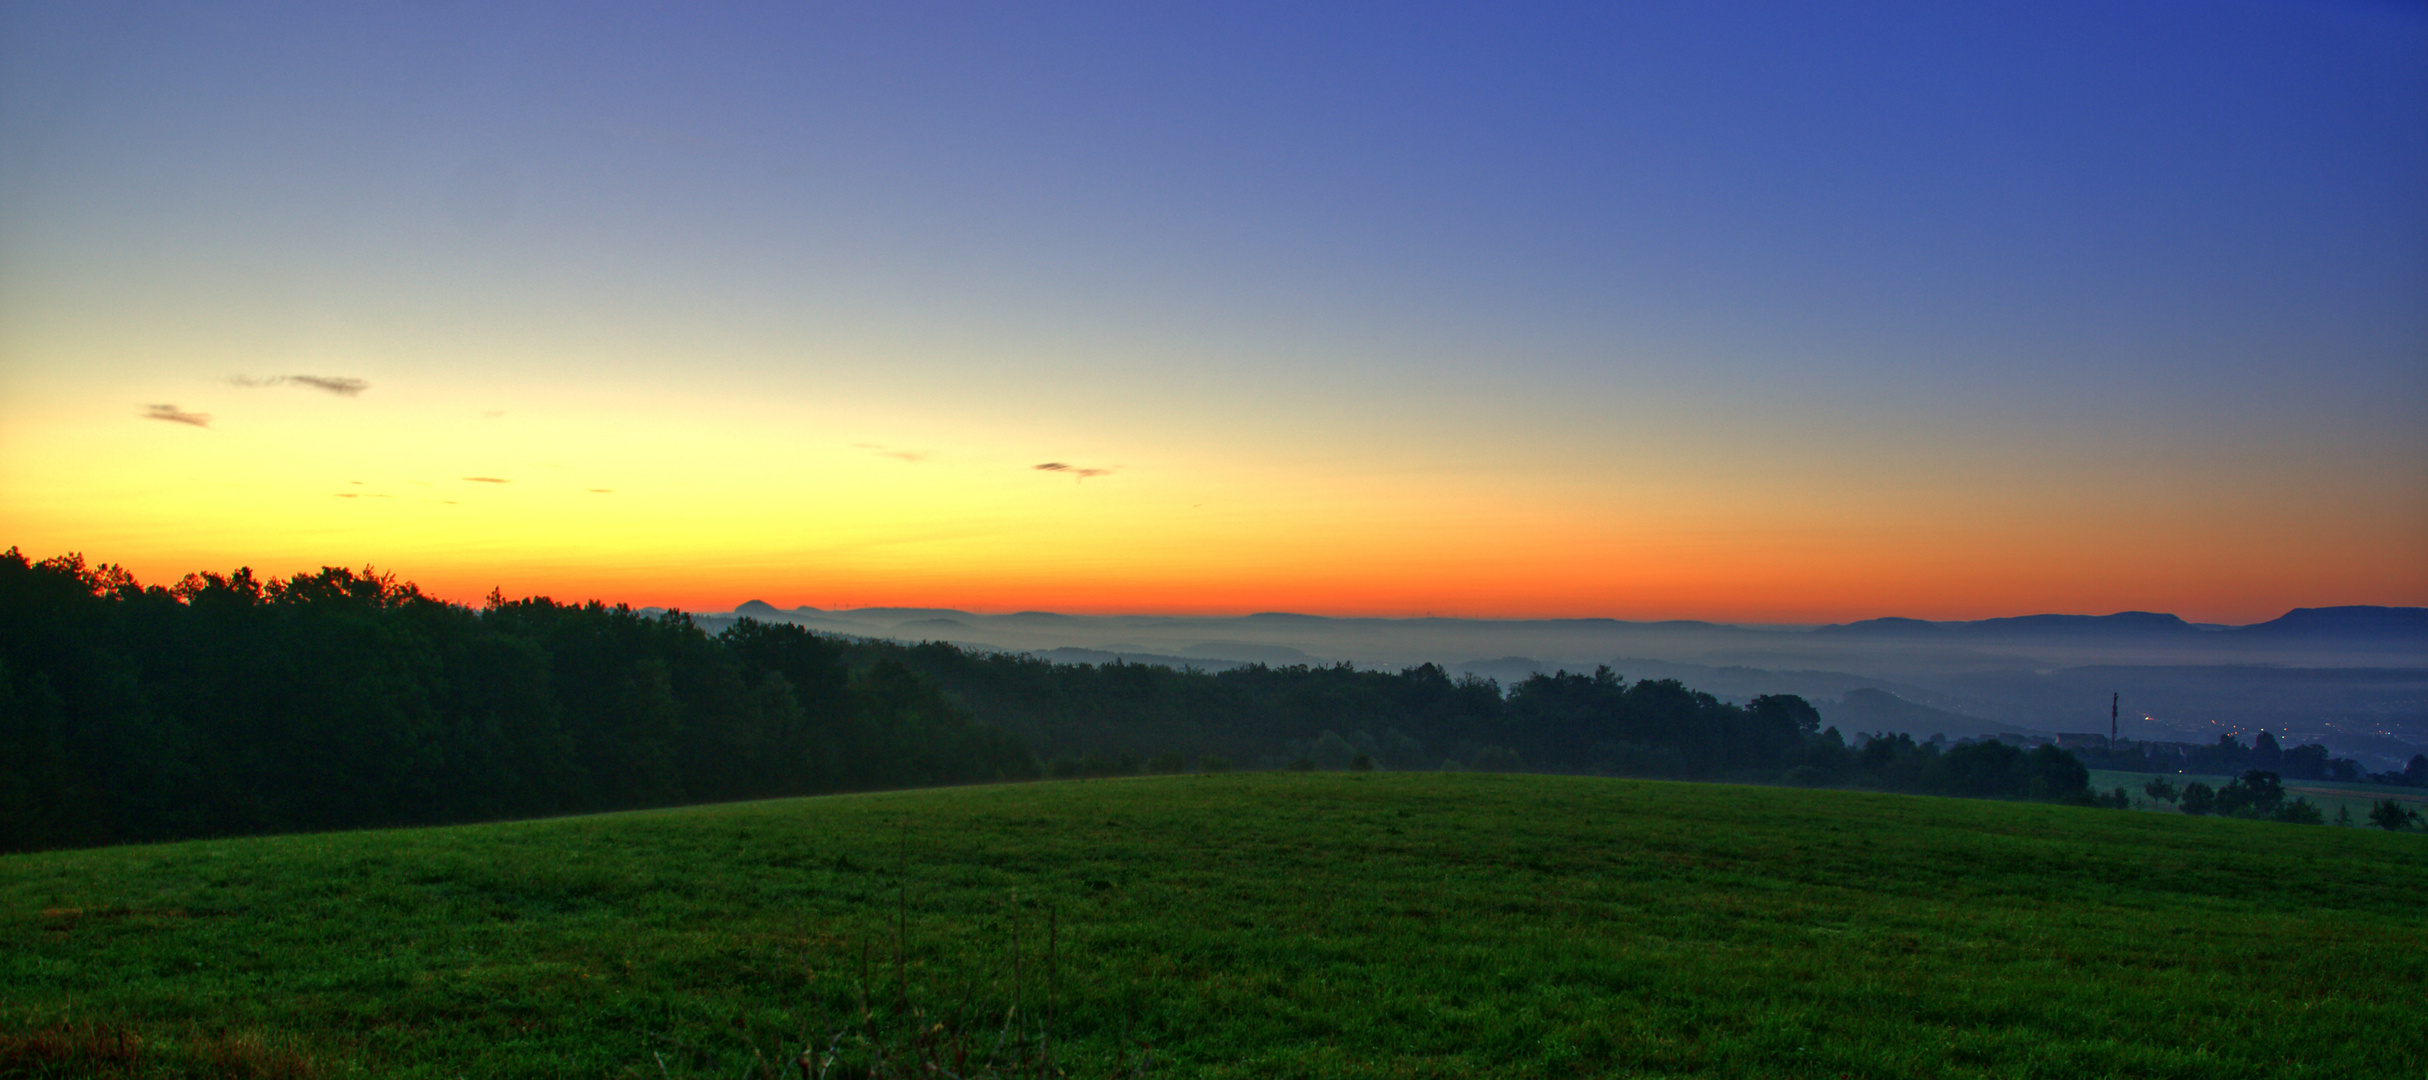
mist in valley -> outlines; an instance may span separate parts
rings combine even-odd
[[[2209,743],[2229,734],[2248,742],[2264,729],[2288,745],[2317,742],[2372,769],[2395,767],[2428,748],[2428,609],[2369,607],[2303,609],[2245,628],[2191,624],[2167,615],[2047,616],[1940,623],[1891,618],[1817,627],[1750,626],[1690,621],[1633,622],[1605,619],[1338,618],[1278,612],[1233,617],[1068,615],[1046,612],[995,614],[920,608],[788,609],[753,600],[729,612],[692,615],[712,631],[742,617],[789,622],[823,633],[1026,653],[1063,663],[1137,663],[1216,670],[1246,665],[1335,665],[1392,670],[1428,663],[1509,686],[1536,674],[1609,667],[1627,679],[1674,679],[1737,704],[1763,694],[1798,694],[1818,705],[1826,722],[1847,733],[1906,732],[1918,738],[2108,733],[2111,694],[2119,706],[2117,733],[2125,739]]]

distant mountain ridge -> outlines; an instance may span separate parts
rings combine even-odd
[[[2353,605],[2317,608],[2297,608],[2276,619],[2245,626],[2210,628],[2189,623],[2172,614],[2132,611],[2103,615],[2044,614],[1965,621],[1932,621],[1898,617],[1885,617],[1817,627],[1812,633],[1826,636],[1913,639],[2053,638],[2186,637],[2222,636],[2255,639],[2428,639],[2428,608]]]
[[[2428,608],[2355,605],[2323,608],[2298,608],[2274,620],[2240,628],[2237,632],[2268,636],[2278,635],[2428,637]]]
[[[2428,646],[2428,607],[2349,605],[2294,609],[2275,619],[2240,627],[2192,624],[2173,614],[2139,611],[2094,615],[2048,613],[1969,620],[1937,621],[1891,616],[1820,626],[1804,632],[1823,638],[1924,641],[2165,639],[2286,643],[2309,641],[2416,641]],[[1338,617],[1282,612],[1261,612],[1244,616],[1075,616],[1037,610],[990,616],[956,609],[893,607],[823,610],[806,605],[786,610],[754,598],[736,606],[733,617],[788,620],[852,619],[977,621],[997,625],[1044,627],[1098,621],[1124,621],[1265,627],[1372,627],[1470,624],[1512,629],[1579,630],[1602,628],[1741,630],[1783,630],[1692,620],[1631,621],[1597,617],[1561,619],[1497,619]]]

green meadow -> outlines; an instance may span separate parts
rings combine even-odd
[[[1055,782],[826,797],[461,827],[233,839],[0,857],[0,1076],[738,1077],[1055,1071],[1072,1076],[2417,1077],[2428,1075],[2428,836],[2017,803],[1610,779],[1466,774],[1288,773]]]

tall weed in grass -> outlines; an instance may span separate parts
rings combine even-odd
[[[1053,1043],[1054,995],[1059,968],[1059,913],[1050,905],[1044,909],[1042,941],[1025,941],[1016,892],[1008,906],[1002,956],[994,969],[970,972],[958,988],[933,1002],[915,999],[906,980],[897,985],[897,1000],[890,1009],[871,1001],[867,942],[863,944],[857,1016],[836,1019],[821,1017],[808,1036],[773,1054],[752,1043],[752,1073],[767,1080],[797,1075],[807,1080],[930,1080],[1012,1080],[1019,1077],[1146,1076],[1155,1054],[1151,1043],[1122,1050],[1106,1061],[1065,1061]],[[897,967],[906,967],[910,940],[899,933],[894,942]],[[672,1076],[662,1055],[653,1055],[661,1076]]]
[[[744,1075],[815,1080],[932,1080],[1009,1080],[1020,1077],[1144,1077],[1156,1059],[1153,1043],[1122,1040],[1112,1047],[1074,1054],[1057,1045],[1052,1032],[1064,959],[1060,906],[1010,889],[976,928],[976,935],[940,957],[920,948],[921,923],[912,917],[912,827],[906,820],[898,825],[893,897],[884,925],[868,924],[859,938],[840,942],[841,955],[858,949],[849,1002],[838,1011],[833,1000],[806,999],[793,1011],[806,1025],[789,1038],[738,1024],[750,1059]],[[652,1050],[648,1063],[625,1068],[630,1077],[728,1076],[729,1055],[705,1046]]]

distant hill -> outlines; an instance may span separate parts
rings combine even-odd
[[[1924,740],[1937,733],[1957,737],[1986,734],[2023,733],[2023,728],[1918,704],[1873,687],[1848,691],[1838,702],[1816,702],[1824,723],[1838,727],[1844,735],[1860,732],[1907,733]]]
[[[1284,665],[1324,663],[1323,659],[1296,648],[1287,646],[1233,641],[1211,641],[1189,645],[1181,651],[1189,657]]]
[[[2172,614],[2132,611],[2099,616],[2051,614],[1940,622],[1898,617],[1879,618],[1819,627],[1812,631],[1815,636],[1840,639],[1968,641],[2003,640],[2113,642],[2121,639],[2198,641],[2279,645],[2316,641],[2343,644],[2362,642],[2398,645],[2407,642],[2428,643],[2428,608],[2358,605],[2296,609],[2277,619],[2247,626],[2215,628],[2191,624]]]
[[[1024,611],[993,617],[990,621],[1001,624],[1020,626],[1036,626],[1063,627],[1086,622],[1079,617],[1059,613],[1040,611]]]
[[[2097,635],[2101,636],[2186,634],[2203,632],[2175,615],[2133,611],[2101,616],[2048,614],[1987,619],[1961,624],[1965,632],[1988,636],[2006,636]]]
[[[1160,654],[1068,647],[1032,651],[1028,655],[1054,663],[1107,665],[1116,663],[1209,671],[1220,671],[1247,666],[1249,662],[1205,657],[1183,657]]]
[[[830,614],[862,619],[889,619],[934,618],[969,619],[978,617],[969,612],[956,609],[876,607],[835,611]]]
[[[1883,617],[1842,624],[1831,624],[1815,628],[1812,633],[1822,636],[1845,637],[1935,637],[1950,633],[1952,629],[1964,624],[1935,622],[1903,617]]]
[[[1338,621],[1330,617],[1286,612],[1260,612],[1241,617],[1237,621],[1246,624],[1300,625],[1322,624]]]
[[[1367,634],[1399,630],[1444,633],[1592,635],[1614,633],[1661,633],[1722,635],[1775,647],[1793,647],[1795,641],[1957,647],[2040,645],[2215,647],[2237,652],[2249,648],[2428,649],[2428,608],[2360,605],[2295,609],[2276,619],[2241,627],[2189,623],[2175,614],[2141,611],[2094,615],[2050,613],[1972,620],[1936,621],[1903,617],[1881,617],[1806,629],[1746,627],[1685,620],[1630,622],[1600,618],[1557,619],[1341,618],[1285,612],[1264,612],[1240,617],[1076,616],[1039,610],[986,616],[956,609],[882,607],[827,611],[807,606],[786,610],[754,598],[735,607],[732,616],[804,622],[826,620],[882,626],[906,625],[908,620],[948,619],[964,625],[1047,633],[1130,626],[1174,633],[1232,628],[1249,633]],[[1314,653],[1249,656],[1233,652],[1229,658],[1285,662],[1312,660]]]
[[[2236,629],[2232,634],[2257,638],[2318,638],[2341,639],[2361,638],[2410,639],[2428,642],[2428,608],[2354,605],[2322,608],[2298,608],[2277,619]]]
[[[1813,634],[1834,637],[1986,639],[1991,638],[2022,638],[2041,639],[2071,637],[2108,639],[2206,633],[2175,615],[2135,611],[2101,616],[2058,614],[2044,614],[1965,621],[1936,622],[1898,617],[1880,618],[1815,628]]]

